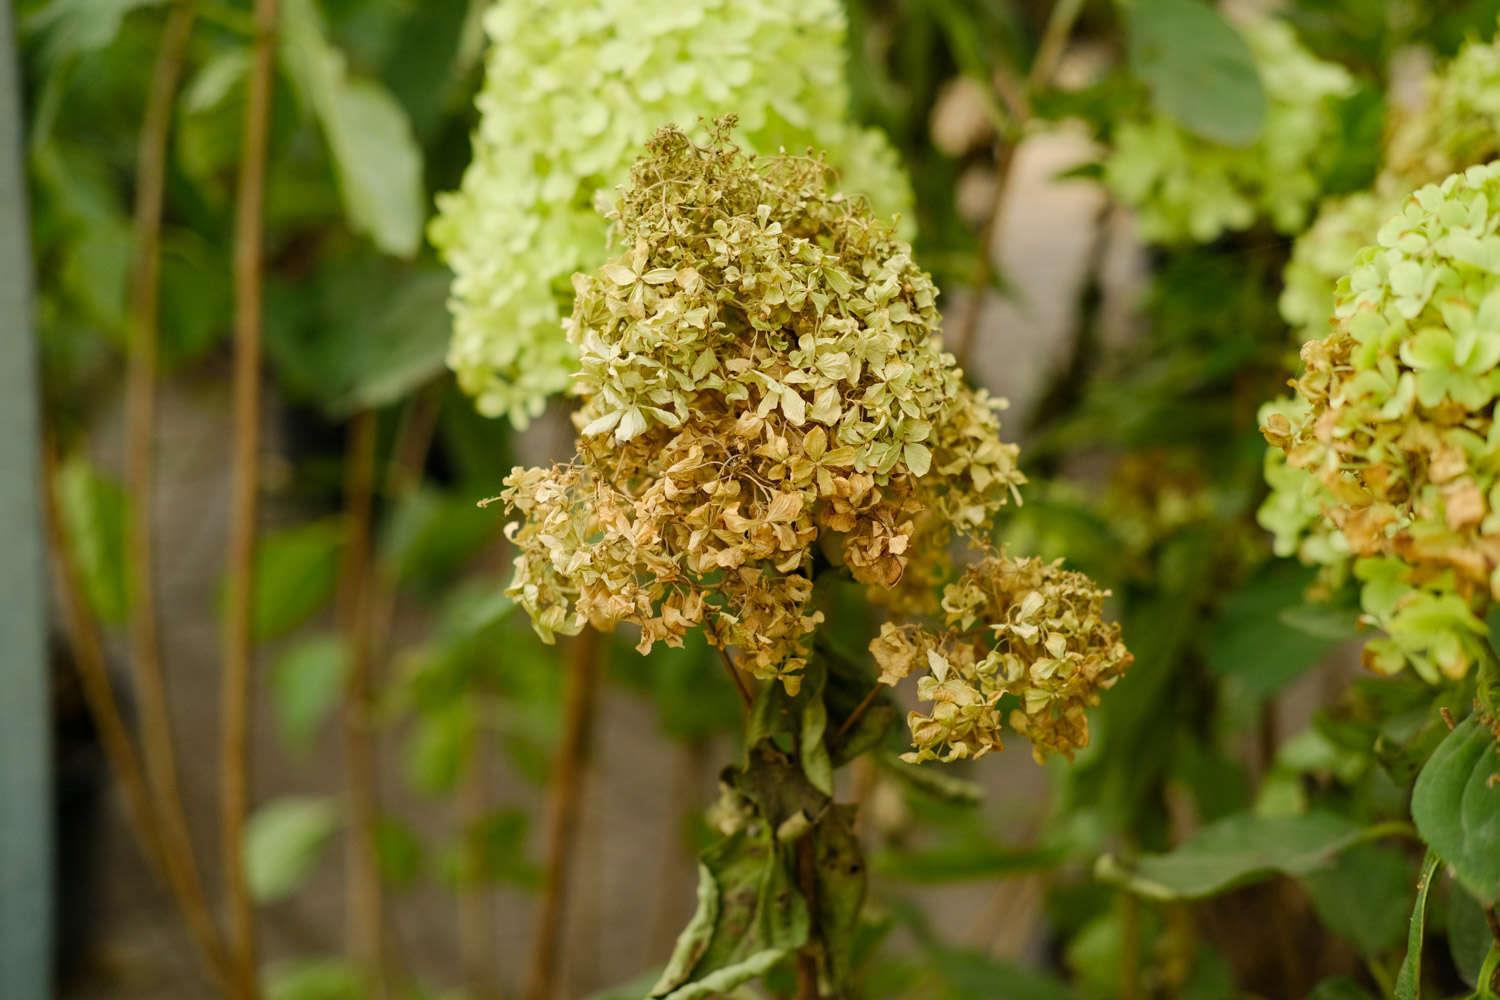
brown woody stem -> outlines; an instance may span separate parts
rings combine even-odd
[[[185,884],[175,875],[166,860],[160,815],[156,809],[135,746],[113,692],[99,631],[84,599],[81,574],[62,523],[57,488],[57,452],[50,435],[44,434],[42,445],[44,518],[52,560],[55,590],[71,655],[79,675],[84,698],[98,731],[105,755],[123,792],[127,815],[139,847],[148,863],[163,880],[182,915],[210,978],[222,986],[224,973],[222,944],[205,901],[192,899]]]
[[[722,646],[716,647],[725,670],[733,682],[744,707],[748,709],[752,706],[754,698],[741,673],[735,664],[727,649]]]
[[[1049,85],[1065,50],[1068,38],[1083,6],[1082,0],[1058,0],[1052,11],[1023,88],[1003,87],[1002,94],[1014,120],[1008,135],[1002,135],[997,142],[995,184],[980,232],[973,289],[966,301],[954,340],[956,361],[961,368],[968,364],[987,292],[994,279],[993,244],[1002,221],[1005,199],[1014,167],[1016,148],[1031,117],[1031,100],[1039,90]]]
[[[158,313],[161,237],[167,152],[173,109],[198,8],[194,0],[182,0],[169,11],[154,62],[138,145],[132,233],[127,354],[125,460],[130,499],[124,540],[129,590],[129,644],[134,688],[141,709],[142,753],[161,870],[180,905],[191,932],[216,976],[222,974],[223,946],[209,908],[185,815],[158,634],[153,538],[155,395],[158,360]],[[93,632],[92,622],[80,624],[81,632]],[[107,687],[95,696],[114,698]],[[87,616],[81,607],[74,613]]]
[[[346,539],[341,570],[340,618],[348,656],[341,733],[347,779],[346,872],[346,922],[350,954],[365,976],[372,996],[380,999],[385,993],[385,919],[377,840],[379,813],[376,755],[372,729],[371,610],[374,597],[370,554],[377,424],[376,414],[368,410],[358,413],[351,424],[345,471]]]
[[[278,0],[254,0],[255,33],[247,87],[234,228],[234,434],[230,533],[227,557],[228,578],[221,701],[221,829],[224,875],[230,909],[231,997],[235,1000],[255,1000],[259,993],[253,908],[244,868],[243,841],[249,802],[249,753],[252,658],[252,597],[257,523],[261,401],[260,390],[264,195]]]
[[[551,1000],[557,992],[557,972],[565,908],[577,834],[579,809],[582,797],[599,672],[601,636],[587,626],[574,640],[566,679],[562,741],[552,776],[546,871],[531,964],[524,993],[525,1000]]]

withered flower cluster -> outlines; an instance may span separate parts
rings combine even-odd
[[[918,625],[885,624],[871,647],[884,683],[894,685],[918,668],[930,671],[918,684],[918,697],[933,704],[929,712],[908,715],[915,750],[903,756],[911,762],[976,758],[1001,747],[1000,697],[1009,693],[1019,702],[1009,715],[1010,726],[1030,740],[1038,762],[1054,751],[1069,756],[1089,743],[1085,709],[1097,703],[1100,692],[1113,686],[1132,661],[1116,624],[1102,619],[1103,601],[1109,595],[1087,577],[1039,559],[1014,559],[992,552],[965,570],[960,579],[944,588],[942,602],[946,628],[938,633]]]
[[[939,349],[935,287],[913,261],[909,247],[859,199],[837,193],[832,172],[820,159],[798,155],[753,159],[729,140],[733,119],[723,119],[702,147],[672,127],[657,132],[610,215],[619,255],[592,274],[575,276],[576,299],[568,333],[580,356],[577,456],[571,463],[513,471],[502,499],[524,518],[507,529],[519,551],[512,591],[545,637],[624,622],[639,626],[642,652],[660,640],[674,646],[697,626],[717,648],[735,647],[741,668],[797,691],[810,636],[823,617],[811,604],[815,568],[837,566],[902,607],[911,579],[928,579],[955,534],[978,542],[1021,483],[1016,448],[1001,441],[995,400],[965,386],[953,358]]]

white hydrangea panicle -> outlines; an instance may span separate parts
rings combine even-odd
[[[440,196],[430,235],[454,273],[451,302],[455,322],[447,361],[481,412],[523,425],[540,412],[549,396],[571,389],[577,354],[561,328],[572,302],[571,275],[597,267],[609,253],[605,223],[596,210],[624,180],[641,144],[664,124],[693,130],[699,122],[732,112],[740,118],[739,142],[757,152],[825,150],[847,191],[863,193],[884,218],[908,211],[911,196],[894,151],[880,134],[848,121],[843,9],[836,0],[711,0],[674,4],[643,4],[630,0],[497,0],[484,21],[491,41],[470,164],[459,190]]]

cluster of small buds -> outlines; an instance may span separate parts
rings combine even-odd
[[[1304,371],[1294,384],[1298,401],[1266,409],[1261,426],[1269,442],[1286,456],[1282,494],[1296,490],[1299,512],[1316,504],[1327,527],[1339,534],[1364,585],[1364,609],[1388,636],[1367,648],[1367,661],[1380,670],[1396,670],[1407,661],[1429,678],[1464,675],[1476,656],[1472,638],[1484,630],[1474,613],[1500,597],[1500,425],[1493,412],[1500,393],[1500,163],[1470,169],[1418,190],[1379,230],[1375,243],[1358,253],[1352,271],[1339,281],[1331,332],[1303,346]],[[1322,529],[1297,529],[1293,515],[1286,520],[1283,547]]]
[[[904,756],[911,762],[976,758],[1001,747],[1001,697],[1011,694],[1018,704],[1009,714],[1009,725],[1029,740],[1039,763],[1051,752],[1070,756],[1089,742],[1086,708],[1097,703],[1101,692],[1114,685],[1132,661],[1116,625],[1103,619],[1103,603],[1108,594],[1085,576],[1039,559],[1016,559],[990,552],[944,589],[941,604],[945,626],[940,632],[913,625],[885,624],[870,648],[886,684],[893,685],[917,670],[928,671],[918,682],[918,698],[932,707],[908,716],[914,750]]]
[[[523,425],[540,413],[548,397],[570,388],[577,350],[561,333],[561,322],[571,309],[571,274],[596,268],[607,255],[606,228],[595,203],[624,181],[641,144],[666,122],[686,128],[705,117],[740,112],[740,141],[755,151],[823,149],[840,172],[846,189],[867,194],[885,218],[909,208],[910,192],[894,151],[879,132],[854,126],[847,117],[843,9],[838,0],[701,0],[676,4],[610,0],[497,0],[484,21],[491,40],[471,163],[458,190],[441,196],[430,236],[454,272],[451,302],[455,323],[447,360],[481,412]]]
[[[979,538],[1022,483],[1015,447],[1000,440],[995,401],[965,386],[952,356],[939,349],[935,287],[912,260],[910,247],[860,199],[835,191],[833,172],[820,159],[784,155],[756,160],[731,142],[726,118],[703,147],[672,127],[657,132],[610,213],[624,253],[575,280],[575,305],[567,335],[579,354],[576,460],[546,469],[516,469],[507,480],[503,500],[523,517],[508,530],[519,551],[512,591],[545,636],[626,622],[640,627],[642,651],[659,641],[674,645],[699,626],[714,645],[737,650],[742,668],[796,689],[818,613],[810,608],[815,563],[841,566],[856,580],[882,591],[898,587],[922,539],[926,561],[955,535]]]
[[[1266,94],[1267,110],[1260,138],[1247,148],[1229,146],[1192,134],[1167,116],[1157,112],[1119,124],[1105,168],[1105,182],[1118,198],[1136,211],[1143,239],[1157,243],[1209,242],[1226,231],[1243,230],[1265,217],[1282,233],[1299,230],[1323,188],[1322,178],[1339,131],[1337,103],[1355,89],[1352,77],[1339,65],[1318,60],[1301,45],[1290,25],[1271,17],[1260,17],[1243,26]]]

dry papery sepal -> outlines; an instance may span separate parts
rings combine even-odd
[[[985,551],[994,518],[1023,484],[1015,446],[1001,441],[997,401],[965,384],[952,356],[941,350],[935,285],[913,260],[910,247],[859,198],[841,194],[829,166],[813,156],[751,157],[732,142],[726,117],[701,146],[673,127],[657,132],[608,216],[619,254],[595,272],[575,276],[576,304],[566,332],[580,354],[577,456],[568,464],[513,470],[501,498],[521,519],[506,529],[519,551],[511,591],[545,638],[624,623],[639,627],[643,653],[660,641],[677,646],[697,626],[715,647],[735,650],[740,668],[796,692],[822,612],[813,607],[814,575],[827,568],[844,572],[899,615],[930,609],[955,539]],[[992,552],[974,569],[1035,587],[1016,607],[1074,602],[1081,576],[1026,568]],[[993,711],[1001,687],[957,670],[918,691],[940,717],[962,682]],[[1069,746],[1081,743],[1082,719],[1063,708],[1054,722],[1029,713],[1023,727]],[[928,723],[914,723],[919,754],[952,756],[957,743]],[[1069,684],[1104,686],[1129,659],[1111,639],[1111,665],[1093,664]],[[961,740],[970,757],[998,744],[998,725]],[[1097,603],[1071,623],[1115,636],[1097,617]],[[1015,610],[994,603],[969,610],[975,623],[979,612]],[[1010,656],[1045,655],[1017,642]],[[1071,689],[1057,704],[1088,701]]]

